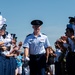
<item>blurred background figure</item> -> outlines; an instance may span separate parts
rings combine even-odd
[[[53,47],[49,47],[49,53],[48,62],[46,64],[46,74],[49,75],[55,75],[55,64],[54,59],[56,56],[55,51],[51,48]]]
[[[12,56],[7,58],[7,55],[11,54],[10,53],[10,48],[12,39],[11,34],[6,31],[7,24],[5,23],[6,21],[5,17],[4,19],[2,15],[0,15],[0,68],[1,66],[0,70],[0,74],[3,75],[15,75],[16,64],[15,60],[16,61],[14,57]],[[12,65],[13,65],[13,66],[12,67]]]

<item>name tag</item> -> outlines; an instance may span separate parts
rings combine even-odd
[[[45,40],[44,39],[40,39],[40,42],[45,42]]]

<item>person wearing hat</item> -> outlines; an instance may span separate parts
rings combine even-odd
[[[15,60],[14,58],[11,58],[9,57],[9,59],[7,59],[7,57],[4,55],[9,54],[9,50],[11,49],[9,47],[10,47],[10,44],[11,44],[11,36],[10,33],[6,32],[6,27],[8,26],[6,24],[5,21],[7,20],[5,18],[2,17],[2,15],[0,15],[0,75],[11,75],[12,74],[12,75],[15,75],[15,71],[14,68],[15,68],[14,63],[13,63]],[[9,50],[8,49],[9,48]],[[12,62],[12,63],[11,62]],[[12,63],[13,63],[13,64]],[[12,65],[13,65],[13,66]]]
[[[4,24],[0,29],[0,46],[3,46],[8,47],[6,48],[10,50],[11,40],[11,35],[7,32],[6,31],[6,24]]]
[[[11,40],[11,36],[6,30],[7,24],[5,23],[6,21],[6,19],[1,16],[3,15],[0,15],[0,47],[3,46],[8,47],[10,44]]]
[[[24,39],[23,49],[24,47],[24,52],[25,60],[28,60],[29,61],[30,69],[30,75],[45,75],[46,60],[46,58],[49,56],[45,56],[48,54],[48,47],[50,47],[50,44],[48,38],[45,34],[43,34],[40,32],[41,28],[41,27],[43,24],[44,23],[40,20],[35,20],[31,21],[31,24],[34,31],[32,31],[34,32],[26,36],[25,41]],[[27,57],[30,56],[30,59]]]
[[[69,17],[69,24],[67,24],[67,28],[70,28],[74,30],[74,37],[75,35],[75,17]]]

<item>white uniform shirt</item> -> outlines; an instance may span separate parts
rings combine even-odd
[[[35,54],[33,55],[39,54],[46,53],[45,48],[49,47],[50,45],[49,41],[46,35],[39,33],[41,34],[37,37],[36,38],[34,34],[29,34],[31,35],[27,36],[24,42],[23,47],[25,47],[29,48],[30,55],[31,54]]]
[[[3,36],[0,36],[0,42],[4,42],[4,46],[8,47],[8,46],[12,45],[10,44],[11,40],[11,35],[9,34],[5,36],[7,37],[3,38]],[[1,53],[5,55],[10,53],[8,52],[10,51],[5,50],[7,51],[3,51],[3,53],[1,50]]]
[[[5,36],[7,37],[3,38],[1,35],[0,38],[0,42],[3,41],[5,46],[10,46],[11,39],[11,35],[9,34]]]

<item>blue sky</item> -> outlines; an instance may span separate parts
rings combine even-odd
[[[51,46],[54,47],[54,43],[59,37],[60,39],[60,36],[64,35],[66,26],[66,23],[67,25],[69,20],[68,17],[71,16],[75,16],[75,0],[0,0],[0,11],[3,17],[6,18],[6,24],[8,25],[7,27],[7,31],[10,33],[16,33],[16,34],[18,38],[18,39],[16,40],[21,41],[23,42],[27,34],[29,34],[33,32],[33,30],[30,23],[33,19],[39,19],[43,21],[43,23],[42,27],[41,32],[46,34],[48,36]]]

